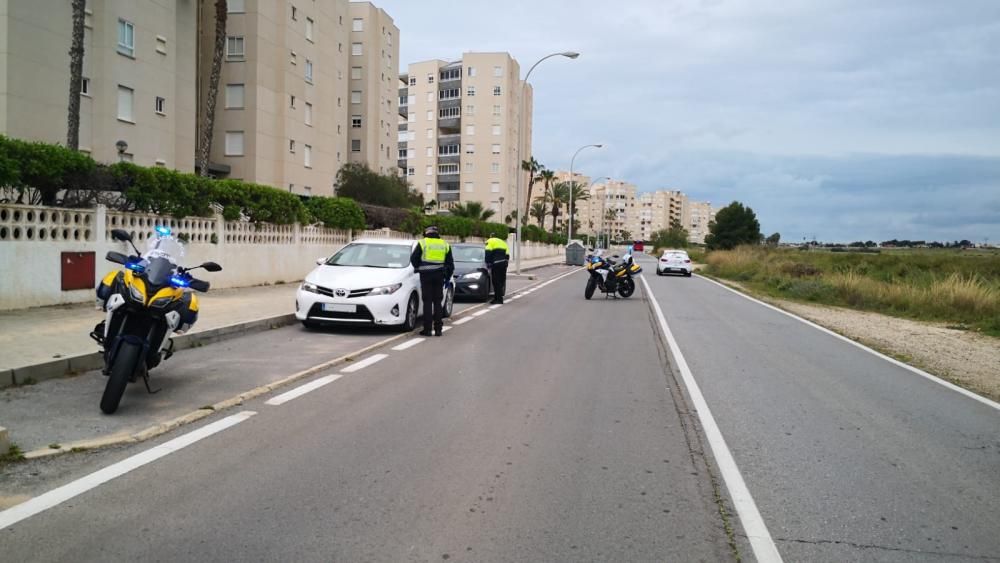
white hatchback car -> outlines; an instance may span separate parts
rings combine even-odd
[[[664,275],[668,273],[680,273],[687,277],[692,276],[692,263],[686,251],[682,250],[664,250],[658,261],[657,268],[657,275]]]
[[[368,239],[351,242],[331,257],[317,260],[318,267],[307,275],[296,295],[296,317],[307,329],[330,324],[379,325],[395,325],[405,332],[415,329],[422,302],[419,276],[410,263],[410,256],[416,244],[416,240],[394,240]],[[444,317],[451,316],[454,299],[454,286],[445,290],[444,301]]]

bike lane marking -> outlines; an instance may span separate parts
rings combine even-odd
[[[130,457],[8,509],[0,512],[0,531],[30,517],[62,503],[136,469],[159,459],[242,422],[255,415],[255,411],[243,411],[205,426]]]

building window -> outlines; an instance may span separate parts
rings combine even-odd
[[[461,77],[461,68],[452,68],[441,71],[440,76],[440,80],[441,82],[460,79]]]
[[[304,111],[304,123],[309,126],[312,126],[312,111],[313,107],[311,103],[307,102],[306,101]]]
[[[398,149],[398,159],[403,160],[407,159],[407,149]]]
[[[351,94],[351,103],[354,104],[360,104],[361,102],[362,92],[360,91],[352,91]]]
[[[438,167],[438,174],[443,175],[456,175],[460,173],[459,166],[460,165],[452,163],[450,164],[440,164]]]
[[[290,51],[290,63],[293,65],[297,65],[297,55],[295,51],[293,50],[294,51]]]
[[[473,144],[467,144],[466,146],[465,153],[468,154],[475,154],[475,145]]]
[[[441,108],[439,111],[439,118],[447,119],[448,118],[456,118],[460,117],[461,113],[461,107],[449,107],[447,108]]]
[[[245,0],[228,0],[227,5],[227,13],[245,13]]]
[[[312,149],[311,145],[306,144],[303,151],[304,157],[304,166],[307,168],[311,168],[311,153]]]
[[[343,76],[342,75],[342,71],[338,69],[337,72],[337,78],[338,80],[342,80]]]
[[[492,135],[497,136],[501,135],[501,126],[499,125],[493,125],[492,128]]]
[[[414,112],[409,112],[407,115],[407,122],[410,123],[415,123],[416,119],[416,113]]]
[[[133,105],[134,97],[134,93],[133,89],[119,85],[118,88],[118,99],[117,116],[119,120],[130,122],[134,122]]]
[[[501,96],[501,87],[499,86],[494,86],[493,91],[493,95],[496,96]]]
[[[461,93],[460,89],[444,89],[439,91],[439,99],[443,101],[448,100],[457,99],[461,97]]]
[[[296,149],[296,142],[293,140],[289,140],[289,152],[291,153],[295,153]]]
[[[313,81],[313,63],[307,58],[305,68],[305,81],[312,83]]]
[[[493,155],[498,155],[501,153],[500,144],[492,144],[491,147],[491,151]]]
[[[500,166],[499,162],[495,162],[491,163],[491,172],[494,173],[499,173],[500,171]]]
[[[491,182],[491,192],[494,193],[499,193],[500,189],[500,183],[498,182]]]
[[[228,109],[237,109],[245,107],[245,88],[244,84],[227,84],[225,88],[225,107]]]
[[[241,59],[245,57],[245,40],[243,36],[229,36],[227,39],[227,58],[232,59]]]
[[[123,19],[118,19],[118,42],[117,49],[119,53],[130,57],[134,57],[134,24]]]
[[[159,96],[155,98],[155,112],[161,115],[165,115],[165,98]]]
[[[351,54],[355,56],[359,56],[363,54],[363,44],[359,42],[355,42],[357,43],[352,43],[351,48]]]
[[[433,110],[427,110],[426,115],[426,120],[430,121],[434,119],[433,112]]]
[[[409,86],[415,86],[417,82],[416,78],[414,77],[410,77],[408,82]]]
[[[475,91],[476,93],[475,87],[471,85],[467,87],[467,96],[471,97],[475,95]]]
[[[503,72],[502,67],[498,66],[494,66],[493,69],[493,75],[496,77],[501,77],[503,76]]]
[[[156,36],[156,52],[163,55],[167,54],[167,39],[161,36]]]
[[[310,18],[306,18],[305,33],[306,39],[312,42],[313,40],[313,32],[314,20]]]
[[[415,176],[415,168],[413,167],[409,167],[407,170],[407,175],[410,176]]]
[[[351,70],[351,79],[354,80],[360,80],[362,77],[362,67],[352,67]]]
[[[432,73],[428,73],[427,76],[427,83],[429,84],[433,84],[434,82],[434,76]]]
[[[80,91],[81,95],[89,96],[90,94],[89,84],[90,84],[89,78],[83,77],[81,80],[81,87]]]
[[[297,9],[294,5],[292,6],[291,7],[291,18],[293,21],[297,21]]]
[[[474,191],[474,183],[472,182],[466,182],[465,185],[465,189],[466,193],[473,193]]]
[[[466,108],[466,115],[470,116],[475,115],[475,106],[473,105],[467,105]]]
[[[469,65],[467,73],[468,72],[468,77],[472,77],[476,76],[476,71],[475,67]]]
[[[433,151],[432,147],[426,147],[426,156],[428,157],[432,157],[433,155]]]
[[[352,128],[358,129],[362,127],[362,116],[360,115],[353,115],[352,118]]]
[[[470,135],[470,136],[475,134],[475,126],[473,125],[467,125],[466,130],[466,135]]]
[[[294,109],[295,108],[296,96],[294,95],[290,95],[290,108]]]
[[[501,105],[494,105],[493,108],[493,115],[496,116],[501,116]]]
[[[432,90],[431,92],[427,92],[427,101],[429,102],[433,102],[435,93]]]
[[[363,20],[362,18],[354,18],[352,21],[352,31],[359,32],[363,31],[364,27]]]
[[[460,152],[460,145],[456,144],[452,145],[446,145],[438,147],[438,156],[447,156],[458,155]]]
[[[434,175],[433,174],[433,166],[428,164],[425,168],[425,175],[430,176]]]
[[[428,194],[433,194],[433,185],[429,183],[428,183],[426,184],[425,185],[425,193]]]
[[[351,142],[351,148],[352,152],[360,152],[361,150],[361,140],[359,139],[352,139]]]
[[[242,156],[244,153],[244,131],[227,131],[225,135],[225,156]]]
[[[433,137],[433,130],[431,129],[426,129],[426,138],[428,139],[432,139]]]

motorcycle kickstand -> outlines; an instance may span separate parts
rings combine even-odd
[[[142,376],[144,384],[147,390],[148,394],[154,394],[160,392],[163,388],[159,388],[153,391],[150,386],[148,370],[145,370]]]

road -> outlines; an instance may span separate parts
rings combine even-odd
[[[2,478],[15,482],[36,471],[49,479],[21,488],[39,513],[11,521],[16,508],[0,513],[5,560],[157,560],[513,561],[719,561],[735,559],[733,550],[753,561],[757,544],[746,541],[745,499],[732,491],[702,411],[695,413],[692,390],[681,383],[679,360],[689,367],[772,543],[785,561],[1000,561],[1000,412],[700,278],[656,278],[652,262],[644,262],[650,293],[641,288],[631,300],[582,299],[585,273],[571,273],[505,305],[456,323],[443,337],[405,341],[303,382],[300,396],[284,389],[145,444],[7,468]],[[670,355],[650,299],[660,307],[682,358]],[[67,501],[47,507],[45,491],[66,484]]]

